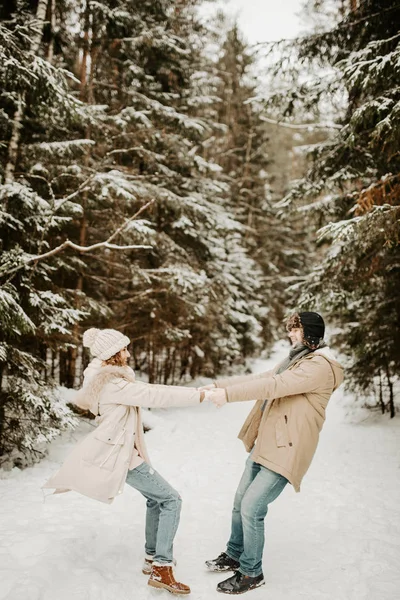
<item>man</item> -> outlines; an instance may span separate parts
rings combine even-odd
[[[323,341],[325,326],[321,316],[314,312],[302,312],[291,315],[286,326],[292,345],[289,356],[272,371],[216,381],[212,386],[220,389],[207,392],[210,398],[219,408],[228,402],[257,400],[237,437],[243,441],[249,456],[235,496],[232,515],[231,534],[226,550],[213,560],[205,561],[209,570],[217,572],[234,571],[234,575],[218,584],[217,591],[229,594],[240,594],[263,585],[262,559],[264,543],[264,520],[270,503],[278,497],[288,482],[299,492],[301,481],[311,463],[325,418],[325,409],[332,393],[343,381],[343,370]]]

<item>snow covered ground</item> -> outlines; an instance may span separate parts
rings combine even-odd
[[[264,556],[265,586],[246,595],[253,599],[297,600],[398,600],[400,596],[400,418],[391,419],[370,413],[346,414],[344,393],[339,389],[331,401],[317,454],[298,495],[289,485],[272,506],[266,520],[266,546]],[[73,444],[88,432],[93,425],[82,423],[76,431],[66,434],[52,444],[48,458],[31,469],[2,473],[0,483],[0,600],[152,600],[173,597],[166,592],[148,588],[146,576],[141,573],[145,503],[140,494],[128,487],[109,507],[74,493],[43,497],[41,486],[58,467]],[[219,409],[205,403],[196,408],[163,410],[150,415],[156,426],[146,436],[153,464],[180,492],[183,498],[182,517],[176,540],[177,576],[192,587],[192,600],[207,600],[224,597],[215,591],[215,586],[224,576],[207,572],[203,566],[205,559],[212,558],[224,549],[229,532],[231,506],[234,492],[243,468],[246,454],[236,435],[252,403],[240,403]],[[254,371],[264,371],[277,361],[281,348],[271,360],[254,362]]]

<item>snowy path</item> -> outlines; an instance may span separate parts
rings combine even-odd
[[[344,416],[340,389],[331,402],[317,455],[298,495],[289,486],[271,508],[266,521],[267,542],[264,557],[265,586],[246,595],[255,600],[398,600],[400,596],[400,478],[399,417],[391,421],[373,416],[359,423],[349,423]],[[40,486],[58,466],[75,440],[80,439],[91,426],[84,422],[77,431],[65,435],[52,445],[49,458],[30,469],[3,474],[0,483],[0,600],[150,600],[173,598],[168,592],[149,589],[141,572],[145,502],[138,493],[129,488],[110,507],[72,493],[43,498]],[[229,530],[230,513],[233,495],[247,455],[235,436],[250,408],[250,403],[240,403],[218,410],[207,404],[195,408],[163,410],[155,429],[146,434],[153,465],[180,491],[184,501],[181,522],[176,541],[177,575],[192,587],[191,600],[208,600],[225,597],[215,591],[216,583],[225,577],[206,572],[203,567],[204,560],[215,556],[224,549]],[[269,368],[271,361],[257,361],[254,366],[257,371]]]

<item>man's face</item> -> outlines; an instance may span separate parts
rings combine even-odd
[[[294,346],[298,343],[302,343],[303,339],[303,330],[300,328],[292,328],[288,333],[288,337],[290,338],[292,345],[293,346]]]

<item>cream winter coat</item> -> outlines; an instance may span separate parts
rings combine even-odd
[[[228,402],[251,400],[257,400],[239,433],[240,437],[249,453],[253,448],[252,460],[286,477],[296,490],[300,492],[300,483],[310,464],[314,455],[325,419],[325,410],[332,393],[343,381],[343,368],[333,357],[328,348],[323,348],[308,354],[280,374],[274,374],[279,365],[274,370],[259,374],[225,379],[216,381],[217,387],[225,388]],[[269,400],[262,412],[262,407],[265,399]]]
[[[136,381],[133,370],[128,367],[102,366],[100,359],[94,359],[85,372],[85,380],[83,388],[78,392],[76,402],[80,407],[88,409],[95,415],[98,426],[74,448],[60,469],[43,487],[52,488],[57,492],[74,490],[92,498],[110,504],[115,496],[122,493],[128,470],[133,468],[143,460],[149,461],[143,433],[140,407],[157,408],[194,405],[200,402],[200,393],[192,388],[148,384]]]

